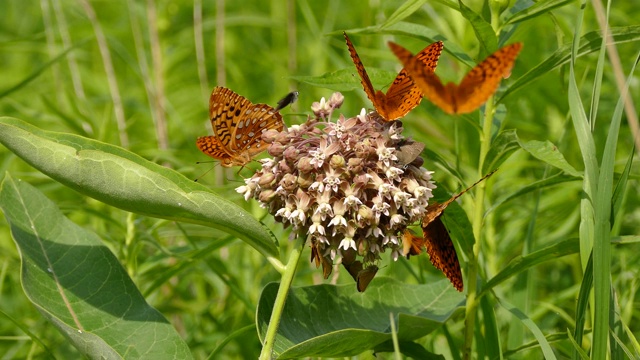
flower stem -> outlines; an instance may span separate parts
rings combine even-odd
[[[483,220],[485,189],[485,182],[482,182],[477,185],[474,204],[474,214],[472,222],[473,230],[475,241],[472,254],[469,255],[468,269],[467,274],[467,298],[465,312],[465,317],[463,359],[471,359],[471,354],[478,301],[477,296],[477,282],[479,266],[478,262],[480,247],[481,232]],[[489,150],[491,143],[492,127],[494,108],[492,95],[486,103],[479,158],[478,176],[482,178],[485,157]]]
[[[281,281],[275,301],[264,341],[263,347],[259,359],[262,360],[267,360],[271,359],[276,336],[288,293],[301,255],[305,239],[302,238],[300,246],[294,246],[290,254],[289,260],[282,275]]]

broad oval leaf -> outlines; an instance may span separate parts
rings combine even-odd
[[[353,356],[391,340],[390,313],[395,317],[398,341],[411,341],[427,335],[439,327],[464,305],[464,295],[456,291],[446,279],[435,283],[416,285],[405,284],[386,277],[378,277],[373,280],[364,293],[357,292],[354,284],[342,285],[321,285],[292,288],[287,298],[274,348],[275,358],[282,359],[309,357],[338,357]],[[257,324],[261,338],[264,338],[278,288],[278,283],[271,283],[266,286],[261,295],[258,307]]]
[[[11,233],[20,252],[22,269],[21,278],[24,290],[28,298],[49,321],[84,355],[91,358],[191,358],[190,350],[169,322],[155,309],[149,306],[117,259],[95,234],[73,223],[65,217],[54,204],[35,188],[25,182],[15,181],[8,173],[0,188],[0,205],[11,227]]]
[[[137,155],[118,147],[76,135],[44,131],[17,119],[4,117],[0,121],[0,142],[29,164],[55,180],[81,193],[121,209],[149,216],[194,223],[212,227],[236,236],[249,244],[265,256],[276,256],[278,252],[277,243],[268,230],[247,212],[232,202],[217,196],[204,186],[193,181],[174,171],[144,159]]]

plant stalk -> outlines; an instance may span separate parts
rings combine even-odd
[[[481,182],[476,186],[476,191],[474,205],[474,214],[472,222],[473,230],[475,241],[472,254],[469,255],[469,259],[467,271],[467,298],[465,310],[464,344],[463,349],[463,359],[467,360],[471,359],[471,355],[478,302],[477,295],[477,282],[479,266],[478,262],[480,247],[481,232],[483,220],[484,208],[485,186],[486,182]],[[482,177],[484,161],[491,144],[492,126],[494,107],[493,102],[495,97],[491,96],[486,103],[480,149],[478,171],[478,177]]]
[[[273,348],[279,325],[287,297],[289,291],[301,256],[304,243],[304,239],[302,239],[300,246],[294,246],[290,254],[289,260],[282,275],[281,280],[274,304],[261,353],[259,359],[262,360],[270,360],[272,357]]]

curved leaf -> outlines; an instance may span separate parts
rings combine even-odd
[[[539,141],[534,140],[526,142],[519,141],[520,146],[526,151],[538,159],[543,161],[548,164],[557,168],[574,177],[582,177],[581,173],[568,163],[562,154],[554,144],[549,141]]]
[[[336,357],[353,356],[391,340],[391,328],[389,322],[389,313],[393,313],[397,322],[397,335],[399,341],[411,341],[426,335],[442,325],[464,303],[464,296],[455,290],[446,279],[431,284],[413,285],[400,283],[390,278],[380,277],[374,279],[364,293],[358,293],[353,284],[335,286],[331,285],[322,285],[293,288],[288,295],[274,349],[278,359],[298,358],[311,356],[326,357]],[[278,288],[278,283],[269,283],[263,291],[258,305],[257,325],[262,338],[264,337]]]
[[[158,311],[148,305],[124,269],[115,257],[96,235],[69,221],[50,200],[29,184],[13,180],[8,173],[0,189],[0,205],[11,227],[11,232],[20,252],[22,264],[21,278],[25,294],[44,316],[84,355],[94,358],[155,358],[160,357],[191,358],[189,348],[172,326]]]
[[[484,160],[482,172],[487,173],[495,169],[499,168],[502,163],[510,157],[513,152],[520,148],[519,141],[517,135],[516,130],[506,130],[499,133],[491,144],[491,146]]]
[[[81,193],[121,209],[149,216],[194,223],[216,228],[237,236],[266,256],[276,256],[279,251],[270,232],[247,212],[233,203],[214,194],[207,188],[170,169],[158,165],[121,148],[79,136],[41,130],[17,119],[4,117],[0,119],[0,142],[29,164],[55,180]]]
[[[495,32],[492,26],[481,16],[468,7],[461,1],[459,1],[460,12],[470,23],[474,31],[482,49],[481,53],[483,58],[497,50],[498,44],[498,40]]]
[[[293,76],[290,78],[313,86],[327,88],[336,91],[349,91],[363,89],[359,77],[354,66],[350,68],[330,72],[319,76]],[[383,70],[372,67],[367,67],[366,69],[374,88],[379,89],[389,85],[396,77],[397,73]]]
[[[547,1],[543,1],[532,3],[527,1],[526,3],[532,5],[512,15],[505,21],[505,25],[508,24],[513,24],[527,20],[544,14],[552,10],[563,6],[568,4],[573,3],[573,0],[551,0]]]

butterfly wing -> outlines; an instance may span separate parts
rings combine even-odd
[[[393,42],[389,42],[389,46],[393,52],[403,64],[404,68],[410,76],[413,81],[420,90],[423,96],[440,108],[449,113],[452,113],[454,109],[452,95],[448,88],[444,86],[434,71],[432,67],[428,66],[416,56],[414,56],[405,48]]]
[[[361,83],[364,90],[370,100],[374,106],[379,115],[383,117],[385,120],[389,120],[385,105],[384,95],[381,91],[376,92],[356,51],[346,32],[343,32],[350,55],[358,73],[361,79]]]
[[[216,136],[204,136],[197,138],[196,143],[197,147],[204,153],[209,156],[220,161],[222,166],[228,167],[233,166],[232,161],[232,156],[226,152],[224,147],[218,140]]]
[[[227,88],[217,86],[213,91],[210,98],[210,109],[209,114],[214,132],[213,136],[198,138],[196,143],[199,149],[206,154],[221,161],[222,166],[228,167],[233,166],[242,166],[249,162],[253,156],[265,150],[267,145],[261,138],[262,132],[271,129],[282,130],[284,126],[281,115],[270,106],[265,104],[252,104],[249,100]]]
[[[377,273],[378,269],[377,265],[369,265],[366,269],[359,271],[357,275],[357,280],[356,280],[358,292],[364,292]]]
[[[419,255],[422,251],[422,247],[424,247],[424,239],[420,237],[415,235],[410,229],[406,229],[403,234],[402,237],[403,255],[409,259],[411,255],[415,256]]]
[[[420,104],[422,97],[422,92],[408,73],[406,69],[402,69],[389,88],[386,94],[386,107],[388,112],[389,120],[395,120],[403,117],[410,111]],[[443,48],[443,43],[440,41],[429,45],[415,56],[423,65],[427,69],[434,73],[438,60]],[[409,58],[414,56],[408,50],[396,48],[400,53],[395,55]],[[393,48],[390,41],[389,46]]]
[[[463,280],[460,266],[455,248],[448,232],[441,220],[440,215],[436,219],[423,228],[424,243],[431,262],[436,268],[443,272],[457,290],[461,292],[463,289]]]
[[[468,113],[474,111],[487,101],[496,91],[502,78],[508,77],[514,64],[516,58],[522,47],[522,43],[514,43],[501,48],[471,70],[457,87],[454,94],[456,104],[455,113],[460,114]]]

